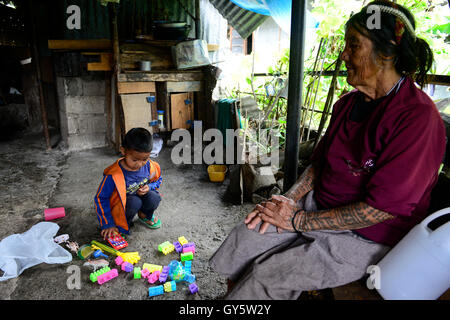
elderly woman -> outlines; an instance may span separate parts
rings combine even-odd
[[[427,215],[431,191],[437,181],[439,167],[443,159],[446,139],[443,122],[434,104],[426,94],[415,86],[414,80],[422,86],[433,61],[433,55],[427,43],[416,36],[414,19],[410,12],[402,6],[387,1],[374,1],[350,18],[346,25],[346,45],[342,55],[348,72],[347,81],[356,89],[335,102],[329,127],[312,155],[312,163],[284,196],[275,196],[257,206],[230,234],[210,260],[210,264],[215,270],[229,279],[228,299],[297,299],[303,291],[336,287],[355,281],[366,275],[368,266],[375,264],[415,225]],[[374,14],[380,14],[379,28],[373,27]]]

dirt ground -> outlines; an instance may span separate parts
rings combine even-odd
[[[40,300],[68,299],[181,300],[219,300],[226,292],[226,280],[213,271],[208,264],[209,259],[231,230],[255,206],[249,202],[239,206],[227,204],[222,198],[226,190],[228,179],[223,183],[213,183],[209,181],[205,165],[174,165],[170,160],[171,148],[165,144],[156,160],[162,167],[163,183],[161,188],[162,200],[156,213],[162,222],[162,229],[151,230],[136,222],[128,239],[129,246],[121,251],[138,251],[141,258],[137,266],[147,263],[166,265],[172,260],[180,260],[179,255],[174,252],[165,256],[157,250],[157,245],[165,241],[176,241],[179,236],[185,236],[188,241],[195,242],[196,250],[192,267],[199,289],[198,294],[190,295],[187,282],[178,282],[176,291],[149,298],[148,289],[152,285],[141,279],[133,279],[132,275],[120,270],[117,278],[101,286],[88,280],[92,269],[83,265],[84,261],[74,254],[71,262],[63,264],[39,264],[26,270],[16,278],[0,282],[0,299],[36,299]],[[10,141],[0,141],[0,240],[10,235],[25,232],[44,219],[44,208],[65,207],[66,217],[55,221],[60,228],[57,235],[66,234],[80,245],[87,244],[92,240],[103,241],[99,235],[93,201],[94,196],[102,177],[103,170],[120,156],[113,149],[105,148],[69,153],[59,147],[47,152],[42,133],[29,133]],[[69,280],[77,266],[80,271],[80,288],[68,289]],[[109,255],[110,267],[114,267],[114,257]],[[52,144],[57,142],[58,136],[52,138]]]

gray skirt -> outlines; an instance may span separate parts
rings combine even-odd
[[[237,283],[231,291],[226,295],[225,299],[238,300],[246,299],[257,300],[264,300],[275,299],[280,300],[297,299],[303,291],[317,290],[336,287],[361,279],[366,274],[369,266],[375,264],[389,251],[390,247],[365,239],[350,231],[340,231],[324,230],[299,233],[284,231],[280,234],[273,225],[263,234],[258,234],[259,226],[250,231],[244,223],[240,223],[234,228],[209,261],[211,267],[217,272],[232,281]],[[312,191],[299,202],[306,211],[317,210]]]

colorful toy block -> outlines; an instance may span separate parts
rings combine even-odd
[[[149,290],[149,295],[150,297],[153,296],[164,294],[164,289],[163,285],[158,285],[160,286],[150,287]]]
[[[109,267],[105,267],[101,269],[90,274],[90,279],[92,282],[96,282],[98,278],[98,276],[107,272],[111,270],[110,269]]]
[[[117,266],[120,266],[124,261],[122,257],[118,256],[115,258],[115,262]]]
[[[152,274],[148,276],[148,282],[152,284],[156,282],[159,279],[160,271],[156,270],[156,271],[152,273]]]
[[[135,267],[134,270],[134,279],[140,279],[141,277],[141,268],[139,267]]]
[[[97,281],[100,285],[111,280],[112,279],[117,277],[118,275],[118,271],[117,269],[113,269],[105,273],[100,275],[97,277]]]
[[[143,270],[142,268],[141,274],[142,278],[146,278],[150,275],[150,271],[149,270],[144,268]]]
[[[166,282],[167,280],[167,279],[169,272],[169,268],[168,266],[164,266],[160,275],[159,276],[159,282],[162,283]]]
[[[173,252],[175,248],[171,243],[170,245],[163,248],[162,251],[163,254],[166,255],[169,253]]]
[[[181,246],[184,248],[192,247],[195,248],[195,243],[193,242],[189,242]]]
[[[192,265],[192,261],[190,260],[187,261],[186,260],[184,265],[185,273],[192,273],[191,271]]]
[[[175,281],[169,281],[171,282],[166,282],[164,285],[164,291],[167,292],[176,291],[176,285]]]
[[[162,251],[162,249],[167,246],[170,245],[171,245],[169,241],[166,241],[158,245],[158,249],[161,253]]]
[[[161,265],[157,265],[153,264],[144,263],[142,268],[145,269],[146,269],[151,273],[157,270],[161,272],[163,267]]]
[[[181,253],[181,261],[183,261],[192,260],[193,258],[193,253],[191,252],[187,252],[185,253]]]
[[[128,262],[123,262],[125,263],[122,263],[121,267],[122,271],[129,272],[133,271],[134,267],[132,266],[134,265]]]
[[[190,273],[186,273],[183,280],[189,282],[187,283],[191,283],[195,282],[196,278],[195,275],[194,275]]]
[[[189,242],[187,240],[184,236],[182,236],[178,238],[178,240],[181,245],[183,245]]]
[[[173,241],[174,248],[175,246],[175,250],[177,253],[181,253],[183,248],[182,249],[182,245],[177,241],[175,241],[174,243]]]
[[[174,251],[175,248],[173,244],[172,245],[169,241],[165,241],[158,246],[158,250],[164,254],[165,255],[166,255],[171,252]]]
[[[184,245],[183,244],[182,252],[184,253],[188,252],[192,252],[194,255],[195,251],[195,244],[191,242],[192,243],[188,243]]]
[[[189,289],[191,293],[192,294],[193,294],[197,292],[198,292],[198,286],[194,283],[193,283],[189,285]]]

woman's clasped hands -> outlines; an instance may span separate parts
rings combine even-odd
[[[294,215],[300,208],[294,200],[281,195],[273,195],[268,201],[264,201],[257,205],[253,211],[248,214],[244,221],[248,229],[254,229],[257,225],[261,223],[259,231],[260,234],[264,234],[270,225],[274,225],[277,229],[278,234],[283,232],[283,230],[294,231],[292,220]]]

